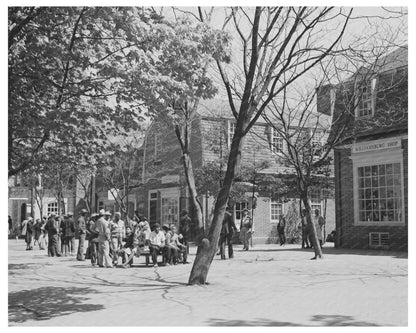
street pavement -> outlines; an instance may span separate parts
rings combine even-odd
[[[300,249],[300,245],[257,245],[246,252],[239,246],[235,246],[235,258],[231,260],[222,260],[216,255],[209,272],[207,286],[188,286],[187,282],[193,264],[180,264],[168,267],[146,267],[144,257],[135,258],[135,266],[129,269],[92,267],[89,261],[81,262],[72,257],[50,258],[41,250],[25,251],[24,240],[9,240],[8,284],[9,326],[408,326],[408,266],[407,253],[382,251],[334,249],[331,242],[324,246],[324,260],[309,260],[313,255],[312,250]],[[190,260],[194,260],[196,248],[191,248]]]

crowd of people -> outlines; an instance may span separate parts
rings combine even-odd
[[[133,263],[133,259],[143,254],[150,255],[154,266],[158,266],[158,256],[161,256],[164,265],[175,265],[180,262],[188,264],[189,243],[191,227],[191,221],[186,210],[182,211],[179,229],[173,224],[166,224],[162,226],[155,224],[152,231],[146,217],[142,215],[137,215],[126,223],[122,220],[120,212],[115,212],[113,216],[110,212],[102,209],[97,213],[93,213],[88,218],[88,210],[82,209],[79,213],[79,218],[75,221],[71,212],[63,216],[52,214],[42,219],[38,219],[34,222],[32,216],[22,222],[21,229],[21,235],[26,241],[26,250],[32,250],[37,244],[41,250],[47,249],[48,257],[75,256],[78,261],[90,260],[93,266],[112,268],[118,266],[121,257],[122,262],[120,267],[129,268]],[[75,248],[75,241],[78,237],[78,249]]]
[[[138,214],[131,220],[124,222],[121,218],[121,212],[111,213],[102,209],[98,213],[94,213],[88,216],[88,210],[82,209],[79,213],[79,218],[75,222],[71,211],[62,217],[54,214],[35,221],[30,217],[22,222],[21,235],[26,240],[26,250],[31,250],[37,245],[42,250],[47,249],[48,256],[54,257],[67,256],[75,256],[78,261],[90,260],[93,266],[112,268],[118,266],[121,257],[121,267],[127,268],[132,266],[134,258],[143,254],[151,258],[154,266],[158,267],[158,256],[161,256],[163,264],[168,265],[180,263],[188,263],[189,244],[191,229],[191,220],[186,209],[181,213],[178,231],[175,224],[154,225],[152,230],[145,216]],[[219,253],[222,260],[226,259],[226,247],[228,247],[228,258],[233,259],[233,234],[238,230],[235,224],[231,208],[227,207],[224,217],[219,242]],[[248,251],[253,232],[253,224],[249,211],[244,209],[240,222],[240,239],[243,245],[243,251]],[[310,225],[306,222],[306,212],[304,208],[301,219],[302,248],[312,248]],[[323,218],[317,209],[312,217],[320,247],[323,245],[323,227],[325,223]],[[286,223],[285,217],[281,216],[277,228],[280,245],[284,245],[286,241],[285,231]],[[75,248],[75,241],[78,237],[78,249]]]

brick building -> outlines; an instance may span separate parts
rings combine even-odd
[[[350,248],[385,248],[397,250],[408,250],[408,123],[407,46],[398,49],[384,57],[379,59],[377,64],[371,70],[365,70],[343,85],[357,101],[352,112],[346,112],[345,106],[339,100],[341,96],[339,87],[326,88],[318,99],[322,102],[317,108],[326,114],[332,113],[333,119],[342,119],[342,123],[347,125],[343,138],[334,150],[335,178],[336,224],[337,237],[335,246]],[[360,79],[364,71],[366,79]],[[322,103],[331,98],[331,103]]]
[[[8,214],[12,219],[15,231],[19,230],[21,222],[31,216],[35,219],[41,218],[43,216],[47,216],[52,213],[59,214],[58,208],[61,208],[61,213],[64,207],[66,212],[70,211],[76,214],[80,209],[85,208],[82,198],[84,197],[83,190],[76,181],[67,189],[63,191],[63,201],[59,207],[55,191],[49,188],[42,188],[39,182],[36,184],[30,182],[21,175],[13,176],[8,179]]]
[[[149,217],[150,224],[159,223],[173,223],[178,224],[180,211],[189,208],[188,190],[181,160],[181,152],[179,144],[172,127],[156,121],[151,124],[147,132],[142,149],[143,167],[142,185],[135,193],[135,209]],[[214,99],[207,101],[202,101],[191,124],[191,144],[190,151],[194,169],[196,173],[205,165],[211,162],[216,162],[227,156],[235,126],[235,120],[231,114],[227,101]],[[238,228],[242,210],[246,208],[253,212],[254,228],[253,243],[273,243],[277,241],[277,232],[276,228],[281,214],[298,215],[299,207],[299,200],[287,197],[279,197],[265,190],[256,189],[253,193],[251,184],[244,181],[238,183],[241,192],[237,199],[233,199],[232,204],[237,227]],[[264,167],[257,171],[258,178],[265,175],[274,175],[286,171],[290,171],[274,149],[285,149],[285,144],[266,123],[258,122],[245,137],[241,164],[248,168],[264,163]],[[326,211],[327,221],[326,229],[330,232],[335,228],[335,211],[333,197],[325,201],[321,189],[315,189],[313,197],[313,207]],[[206,190],[199,191],[205,222],[207,226],[212,218],[215,194]],[[225,162],[220,169],[225,170]]]

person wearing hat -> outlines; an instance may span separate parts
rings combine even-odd
[[[250,217],[248,209],[244,209],[242,213],[242,216],[240,226],[240,237],[243,244],[243,251],[248,251],[249,249],[249,242],[251,237],[252,229],[252,224],[251,217]]]
[[[89,220],[87,223],[86,228],[86,240],[88,241],[88,245],[86,259],[88,259],[88,256],[91,261],[92,266],[96,266],[98,263],[98,234],[95,229],[95,224],[97,220],[99,215],[96,213],[92,213]]]
[[[86,260],[85,259],[84,250],[84,245],[86,237],[86,218],[88,211],[85,209],[81,209],[80,213],[80,216],[77,221],[77,228],[79,240],[78,247],[77,256],[77,260],[82,261]]]
[[[110,231],[109,227],[108,222],[105,218],[106,213],[102,208],[99,212],[99,217],[95,224],[95,229],[98,234],[97,240],[98,242],[98,266],[103,267],[112,268],[113,266],[109,255],[110,247]]]
[[[165,244],[165,234],[164,232],[160,230],[160,226],[157,222],[154,226],[154,230],[150,233],[149,239],[150,243],[149,247],[152,258],[152,261],[154,265],[154,267],[158,267],[157,260],[157,256],[162,249],[164,248]]]
[[[75,253],[75,224],[73,218],[73,214],[72,212],[68,212],[64,219],[63,231],[64,237],[64,254],[65,256],[69,255],[73,256]]]
[[[45,230],[47,231],[48,235],[48,256],[55,256],[60,257],[61,255],[58,245],[59,241],[59,226],[54,214],[51,214],[49,217],[47,222],[45,226]]]

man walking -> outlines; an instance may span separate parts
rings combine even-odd
[[[325,223],[323,218],[320,214],[319,208],[315,210],[315,215],[313,218],[313,222],[315,226],[317,237],[318,238],[320,247],[322,247],[323,243],[323,227]]]
[[[249,249],[249,242],[251,237],[252,229],[252,223],[250,215],[249,217],[249,213],[248,209],[244,209],[242,213],[242,216],[240,226],[240,237],[243,244],[243,251],[248,251]]]
[[[279,222],[277,226],[278,235],[280,243],[280,246],[284,245],[286,243],[285,230],[286,225],[286,221],[284,216],[280,216]]]
[[[77,255],[77,260],[81,261],[85,261],[84,248],[85,241],[86,235],[86,220],[87,210],[83,208],[80,212],[80,216],[77,221],[77,226],[79,238],[79,241]]]
[[[237,230],[231,211],[230,207],[227,207],[224,217],[220,236],[220,249],[221,259],[225,261],[225,246],[227,242],[228,248],[228,255],[229,259],[233,258],[233,251],[232,240],[234,232],[234,231],[238,231]]]

